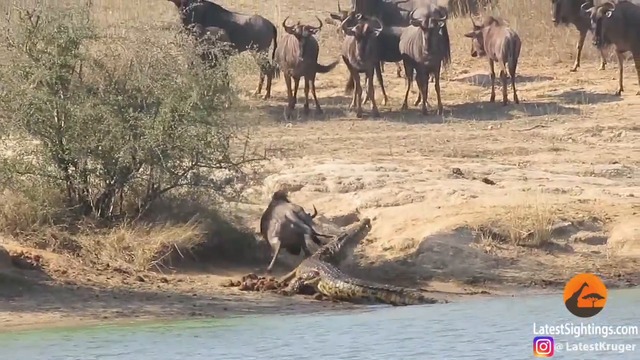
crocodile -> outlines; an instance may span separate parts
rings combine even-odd
[[[424,296],[420,290],[375,283],[349,276],[336,267],[347,255],[366,235],[370,228],[370,219],[364,218],[359,223],[319,249],[316,253],[302,261],[295,270],[281,278],[280,281],[290,283],[284,291],[285,295],[299,293],[303,286],[311,286],[319,293],[324,295],[333,300],[338,300],[361,304],[384,303],[397,306],[402,305],[432,304],[438,301]]]

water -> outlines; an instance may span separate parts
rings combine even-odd
[[[30,331],[0,334],[1,359],[83,360],[104,359],[133,360],[146,359],[153,360],[172,359],[206,360],[263,359],[364,359],[368,360],[411,359],[471,359],[492,358],[516,360],[533,358],[533,324],[559,325],[568,322],[580,324],[580,319],[573,316],[564,307],[561,294],[544,296],[469,300],[450,304],[400,307],[375,306],[353,311],[334,313],[318,313],[311,315],[261,316],[152,324],[99,326],[79,329]],[[583,320],[584,324],[592,323],[600,325],[640,325],[640,308],[636,307],[640,289],[610,291],[605,309],[591,320]],[[585,336],[577,339],[569,335],[555,336],[556,345],[566,341],[592,343],[599,342],[635,344],[635,352],[575,352],[557,351],[553,357],[561,359],[637,359],[640,354],[640,336],[610,336],[605,339],[598,336]]]

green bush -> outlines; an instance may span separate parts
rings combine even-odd
[[[2,137],[9,150],[3,157],[4,185],[26,195],[49,193],[67,210],[66,215],[82,216],[93,215],[109,219],[120,216],[139,216],[164,194],[178,188],[205,187],[215,192],[224,192],[233,188],[246,160],[242,152],[232,150],[239,137],[241,124],[231,121],[226,115],[235,98],[235,91],[228,83],[227,56],[219,56],[214,69],[200,62],[194,42],[177,28],[172,39],[155,36],[153,31],[141,31],[134,39],[102,38],[91,20],[91,4],[64,7],[41,5],[32,10],[18,9],[11,12],[4,27],[5,66],[0,71],[0,111],[2,115]]]

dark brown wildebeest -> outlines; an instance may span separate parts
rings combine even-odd
[[[379,111],[375,99],[375,95],[373,81],[374,70],[379,63],[378,36],[383,29],[383,25],[375,18],[370,19],[364,17],[360,14],[356,14],[355,17],[357,21],[356,25],[349,27],[347,23],[349,19],[343,20],[341,27],[345,35],[342,48],[342,58],[355,84],[355,87],[350,108],[356,108],[356,117],[362,118],[362,87],[360,81],[360,73],[364,73],[366,78],[367,86],[367,92],[370,97],[371,103],[371,111],[373,117],[379,117]]]
[[[185,27],[195,23],[200,24],[204,27],[217,27],[225,30],[236,51],[241,52],[248,50],[256,50],[260,57],[258,61],[260,69],[260,79],[254,95],[260,94],[266,77],[267,81],[264,99],[270,98],[272,81],[276,73],[275,65],[269,61],[267,53],[272,42],[273,48],[271,58],[273,62],[277,45],[277,27],[267,19],[259,15],[247,15],[230,11],[215,3],[204,0],[169,0],[177,6],[180,12],[182,22]]]
[[[307,244],[312,241],[319,246],[325,245],[318,237],[331,237],[331,236],[318,233],[313,227],[313,218],[317,215],[317,211],[314,206],[314,215],[306,213],[302,207],[289,201],[286,191],[279,190],[274,193],[268,206],[263,213],[260,220],[260,233],[265,240],[270,244],[272,251],[272,259],[266,271],[270,272],[282,247],[293,255],[299,255],[302,250],[305,258],[311,255],[310,251]]]
[[[290,26],[286,24],[288,17],[286,17],[282,24],[285,31],[276,52],[275,58],[284,76],[287,89],[288,104],[287,109],[289,111],[293,110],[297,101],[297,94],[300,78],[304,76],[305,80],[304,87],[305,100],[304,107],[304,111],[305,115],[309,113],[309,85],[311,85],[311,90],[315,103],[317,114],[323,113],[318,101],[316,93],[315,80],[317,73],[327,73],[335,68],[339,60],[327,65],[318,64],[319,45],[317,41],[314,37],[321,29],[323,25],[322,21],[318,17],[319,26],[315,27],[298,23]],[[292,89],[292,77],[293,79],[293,92]]]
[[[407,27],[400,38],[399,50],[402,56],[407,82],[407,87],[402,108],[404,110],[408,109],[408,98],[414,75],[421,95],[422,114],[427,115],[428,78],[431,73],[434,77],[435,87],[438,105],[437,114],[443,115],[443,109],[440,90],[440,74],[442,65],[447,65],[451,62],[450,43],[446,21],[448,16],[446,8],[439,6],[428,8],[420,8],[420,17],[415,19],[416,9],[410,13],[411,26]]]
[[[585,12],[590,16],[590,21],[594,35],[594,45],[599,48],[603,48],[610,44],[614,44],[619,66],[619,84],[618,89],[615,94],[620,96],[623,91],[623,74],[624,52],[631,52],[633,57],[639,85],[640,83],[640,6],[636,5],[639,1],[625,1],[621,0],[616,3],[611,2],[607,2],[598,6],[584,7]],[[635,94],[640,95],[640,90]]]
[[[507,87],[507,64],[509,73],[511,80],[511,85],[515,104],[519,104],[519,100],[517,94],[515,84],[517,66],[521,48],[521,41],[517,33],[513,29],[506,25],[502,19],[491,16],[487,16],[481,25],[477,25],[472,19],[473,29],[474,30],[464,35],[472,39],[471,57],[481,57],[486,56],[489,62],[491,82],[492,86],[491,92],[490,103],[495,101],[495,65],[496,61],[500,67],[500,76],[502,84],[503,101],[503,105],[508,104]]]
[[[590,7],[594,5],[594,0],[551,0],[552,6],[552,21],[555,26],[573,24],[579,32],[579,38],[576,45],[577,52],[575,61],[570,71],[575,73],[580,65],[580,60],[585,39],[588,32],[590,32],[590,19],[583,13],[582,8],[587,4],[586,6]],[[601,63],[598,70],[605,70],[607,62],[605,58],[604,49],[600,49]]]

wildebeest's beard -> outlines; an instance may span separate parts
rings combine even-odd
[[[369,38],[366,33],[356,37],[356,44],[357,48],[356,57],[359,61],[365,60],[363,59],[366,58],[366,51],[369,40]]]
[[[604,17],[602,11],[600,11],[594,15],[592,19],[592,26],[594,34],[593,38],[593,42],[594,46],[599,47],[603,46],[605,43],[604,33],[603,29],[604,25]]]

